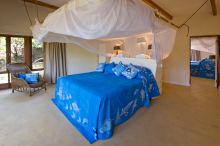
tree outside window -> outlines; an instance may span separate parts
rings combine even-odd
[[[11,62],[14,63],[23,63],[24,61],[24,38],[14,37],[12,37],[11,40]]]
[[[34,39],[32,39],[32,68],[35,69],[43,69],[44,67],[43,52],[43,44]]]

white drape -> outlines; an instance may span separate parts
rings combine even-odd
[[[139,53],[143,53],[143,49],[138,48],[136,39],[141,35],[148,33],[152,33],[153,35],[152,41],[153,45],[154,58],[159,61],[169,56],[172,49],[176,33],[176,30],[165,24],[160,22],[155,18],[154,11],[141,0],[71,0],[71,1],[54,12],[48,15],[43,24],[37,23],[32,28],[33,36],[40,41],[49,42],[55,42],[74,43],[92,52],[104,55],[108,54],[113,51],[113,47],[117,42],[122,40],[122,45],[129,57]]]
[[[209,53],[214,54],[216,53],[217,41],[217,37],[200,37],[198,38],[192,38],[191,41],[191,49],[194,50],[205,52]]]
[[[56,38],[56,34],[61,34],[67,36],[69,36],[67,40],[61,40],[64,41],[68,41],[70,38],[70,36],[77,37],[90,40],[95,39],[122,37],[134,35],[147,32],[152,30],[153,18],[153,11],[139,0],[84,0],[73,0],[68,3],[59,9],[52,13],[47,17],[42,25],[38,24],[34,26],[33,33],[34,37],[39,40],[43,40],[46,38],[47,41],[52,41]]]

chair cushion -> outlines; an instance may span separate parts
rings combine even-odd
[[[25,74],[25,80],[26,80],[28,84],[34,84],[38,83],[39,75],[39,73],[27,73],[29,74]]]
[[[35,84],[30,84],[28,85],[32,88],[37,88],[42,87],[45,83],[45,81],[40,81]]]
[[[26,74],[20,73],[19,73],[15,75],[17,76],[17,77],[25,80],[26,76]]]

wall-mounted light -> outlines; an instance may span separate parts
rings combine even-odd
[[[149,44],[148,46],[148,50],[151,50],[152,48],[152,44]]]
[[[113,51],[114,49],[116,51],[116,55],[118,55],[118,51],[122,49],[121,48],[120,46],[114,46]]]

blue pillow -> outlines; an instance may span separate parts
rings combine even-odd
[[[114,61],[113,63],[107,64],[105,64],[105,66],[104,73],[107,74],[114,74],[112,70],[112,68],[116,67],[115,66]]]
[[[116,76],[121,76],[123,71],[127,68],[121,63],[123,62],[119,62],[118,66],[117,64],[116,67],[115,66],[112,70]]]
[[[27,83],[31,84],[35,84],[38,83],[39,73],[29,73],[24,76],[26,76],[25,81],[26,79]]]
[[[132,79],[136,77],[139,71],[139,69],[138,69],[134,66],[131,64],[122,72],[122,75],[129,79]]]
[[[104,72],[105,67],[105,63],[99,63],[96,69],[96,72]]]
[[[19,73],[21,74],[17,74],[17,77],[25,80],[26,76],[25,74]]]

